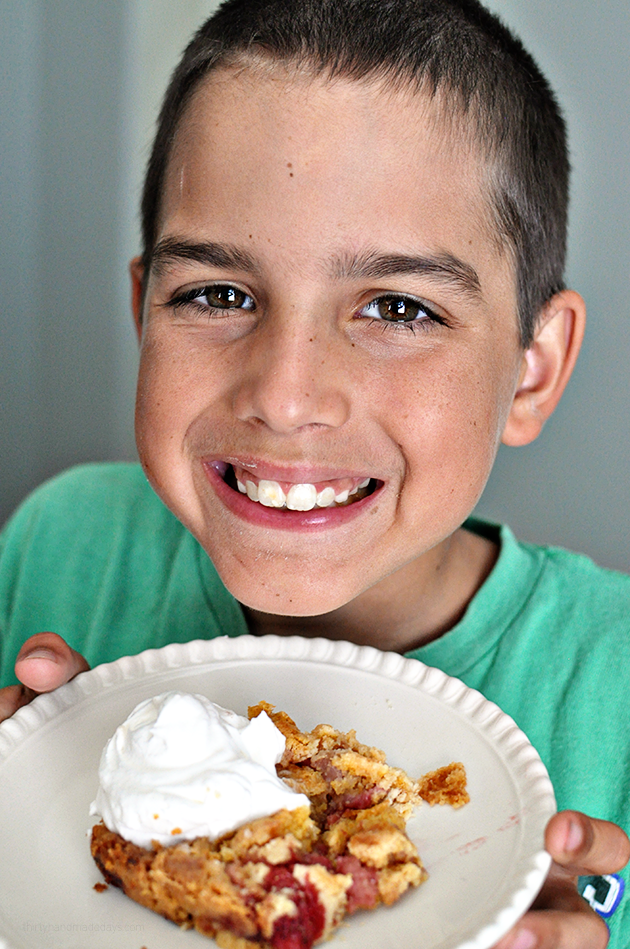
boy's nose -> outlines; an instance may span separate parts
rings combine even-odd
[[[235,414],[241,421],[260,421],[276,433],[287,434],[312,426],[339,427],[349,418],[350,403],[347,387],[347,376],[341,364],[343,360],[341,341],[332,339],[322,332],[303,326],[295,326],[282,330],[262,327],[250,337],[246,359],[241,367],[233,404]]]

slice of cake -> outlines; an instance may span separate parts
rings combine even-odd
[[[193,927],[228,949],[306,949],[330,935],[346,914],[394,903],[408,888],[418,886],[427,877],[416,849],[405,832],[406,821],[419,800],[459,807],[467,801],[464,766],[453,763],[414,782],[402,770],[388,766],[382,751],[359,743],[353,731],[343,734],[326,724],[304,733],[285,712],[277,712],[263,701],[249,710],[250,725],[268,718],[283,737],[284,748],[274,769],[284,785],[295,793],[295,799],[273,813],[246,821],[213,839],[208,834],[181,840],[182,828],[176,824],[170,831],[176,843],[154,840],[150,846],[138,844],[100,823],[92,829],[91,852],[106,881],[123,889],[128,896],[185,928]]]

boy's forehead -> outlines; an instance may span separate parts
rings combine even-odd
[[[283,229],[299,215],[304,230],[310,217],[328,207],[330,224],[336,212],[338,230],[355,240],[397,235],[402,243],[413,242],[416,224],[423,231],[430,215],[434,239],[448,253],[453,240],[463,248],[474,243],[476,254],[504,269],[509,256],[497,239],[490,203],[489,168],[476,144],[474,131],[461,115],[450,112],[442,94],[434,96],[406,87],[393,87],[378,79],[331,79],[284,66],[218,69],[205,79],[193,95],[179,126],[168,165],[161,215],[161,231],[176,232],[181,225],[202,228],[230,204],[235,228],[242,219],[265,219],[267,227]],[[380,233],[369,235],[361,226],[373,228],[376,219]]]
[[[171,184],[181,185],[181,165],[199,157],[200,149],[230,156],[228,168],[241,147],[240,160],[259,165],[263,161],[282,167],[289,156],[302,161],[302,171],[326,165],[340,173],[350,160],[363,179],[375,171],[379,160],[387,160],[394,174],[403,170],[417,174],[423,159],[457,172],[459,180],[463,172],[480,208],[485,205],[485,166],[475,145],[472,125],[439,94],[433,96],[405,85],[394,86],[378,78],[357,80],[338,77],[331,79],[286,65],[218,68],[202,81],[187,106],[175,136],[167,174],[166,189]],[[334,148],[342,143],[350,147]]]
[[[399,152],[416,150],[419,138],[434,145],[436,149],[454,149],[466,157],[468,164],[479,172],[485,166],[477,153],[474,123],[442,91],[433,95],[400,83],[395,85],[377,77],[356,79],[312,74],[278,65],[271,69],[249,68],[220,68],[211,73],[194,92],[179,124],[172,152],[174,160],[182,146],[190,143],[190,135],[202,135],[209,140],[217,135],[225,145],[228,128],[221,123],[229,121],[231,135],[239,135],[248,130],[268,139],[274,156],[278,156],[278,133],[284,133],[285,142],[304,148],[307,143],[300,141],[300,132],[323,120],[322,134],[311,138],[309,144],[314,156],[323,149],[330,158],[327,138],[339,135],[359,135],[363,132],[382,134],[388,131],[396,133],[393,145]],[[369,164],[370,153],[362,153],[362,159]]]

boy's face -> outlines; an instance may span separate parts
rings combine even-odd
[[[304,615],[331,611],[399,572],[423,574],[427,551],[443,546],[474,507],[489,474],[511,404],[521,363],[513,267],[493,238],[481,167],[475,153],[442,126],[423,97],[360,82],[301,78],[277,69],[264,73],[247,70],[214,74],[197,92],[179,129],[167,176],[155,262],[149,277],[143,321],[137,421],[140,458],[155,490],[205,547],[231,592],[245,604],[270,613]],[[297,483],[315,486],[291,490],[291,503],[317,506],[305,512],[267,506],[238,491],[234,475],[270,504]],[[369,479],[369,486],[349,496],[350,504],[319,507]]]

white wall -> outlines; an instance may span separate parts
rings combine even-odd
[[[630,133],[630,4],[625,0],[607,0],[603,5],[585,0],[488,0],[488,5],[502,15],[536,57],[560,97],[569,124],[573,172],[567,283],[585,296],[589,315],[588,331],[577,369],[561,404],[537,442],[525,448],[502,450],[478,512],[508,522],[522,538],[562,545],[587,552],[602,564],[630,571]]]
[[[180,56],[196,28],[201,25],[218,5],[218,0],[128,0],[131,18],[130,31],[134,38],[134,60],[135,64],[132,93],[136,132],[138,136],[135,152],[134,175],[139,185],[152,141],[155,121],[169,77]]]
[[[136,349],[128,311],[126,261],[137,249],[137,197],[155,112],[168,75],[189,35],[216,4],[211,0],[54,0],[6,0],[0,7],[0,39],[3,67],[0,79],[0,236],[1,341],[0,346],[0,519],[6,516],[24,494],[45,477],[77,461],[133,457],[132,410]],[[591,316],[585,347],[569,391],[539,441],[528,448],[503,450],[478,511],[486,516],[508,521],[522,537],[584,550],[606,565],[630,569],[630,421],[627,366],[630,361],[630,306],[626,290],[630,273],[630,123],[628,113],[630,98],[630,6],[626,0],[554,0],[488,0],[533,51],[558,92],[570,124],[574,173],[568,282],[585,295]]]
[[[0,346],[0,523],[31,488],[58,471],[82,461],[134,458],[133,411],[137,350],[129,312],[127,262],[138,249],[138,203],[140,184],[157,108],[169,75],[191,32],[216,5],[208,0],[54,0],[4,0],[0,5]]]
[[[128,232],[135,213],[129,198],[128,141],[131,122],[126,106],[130,73],[125,0],[79,3],[68,0],[9,0],[0,5],[0,36],[2,63],[0,74],[0,309],[2,325],[0,348],[0,422],[3,451],[0,466],[1,513],[5,515],[26,491],[47,476],[77,461],[130,455],[134,451],[130,427],[134,349],[127,317],[125,260],[130,251]]]

